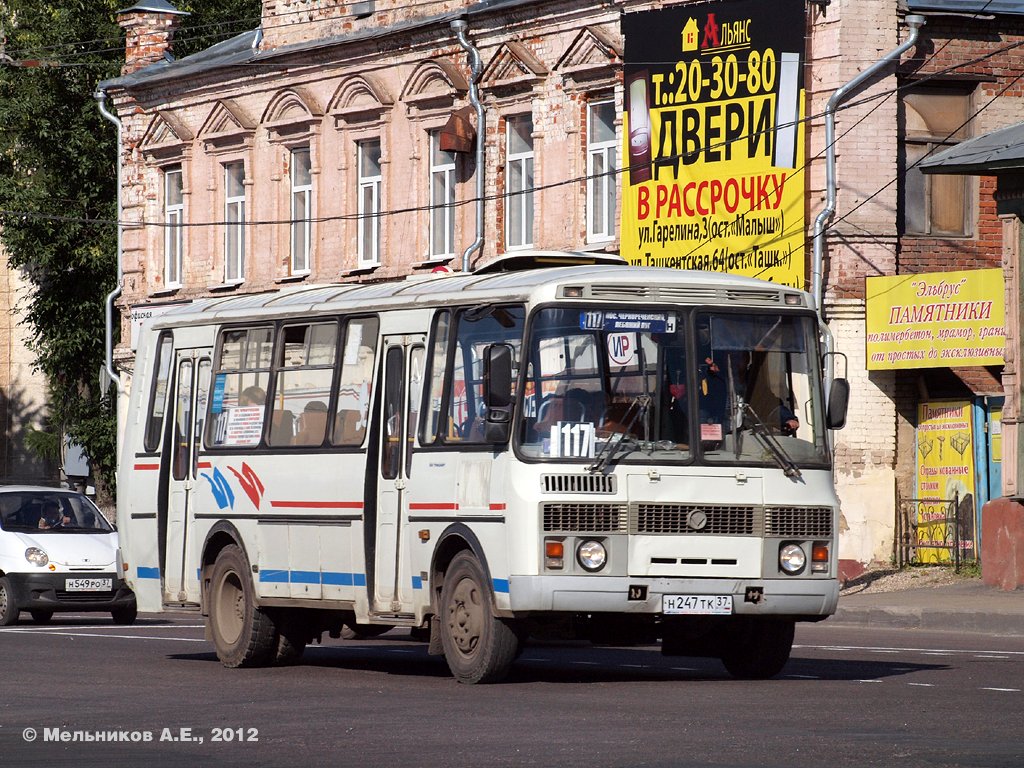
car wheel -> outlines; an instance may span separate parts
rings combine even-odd
[[[40,624],[49,623],[53,616],[53,611],[45,610],[30,610],[30,614],[34,622]]]
[[[223,665],[230,668],[263,666],[273,661],[278,653],[279,636],[272,618],[268,613],[255,605],[254,592],[248,561],[241,549],[236,545],[229,545],[220,551],[213,568],[209,592],[209,625],[217,654]]]
[[[17,622],[21,611],[16,607],[8,577],[2,577],[0,580],[0,626],[8,626]]]
[[[441,637],[445,658],[454,677],[460,682],[469,684],[494,682],[504,678],[518,651],[520,639],[512,626],[494,615],[491,602],[491,594],[483,569],[474,555],[465,550],[454,557],[445,575],[441,595]]]
[[[120,625],[130,625],[135,622],[137,615],[137,606],[134,602],[130,605],[112,610],[111,613],[114,623]]]

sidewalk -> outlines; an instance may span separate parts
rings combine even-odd
[[[955,583],[906,589],[887,592],[858,591],[853,587],[841,593],[836,614],[826,621],[830,623],[861,626],[975,632],[1024,636],[1024,590],[1006,591],[985,585],[981,579],[966,579]]]

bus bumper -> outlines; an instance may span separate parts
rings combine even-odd
[[[508,595],[498,595],[498,609],[506,608],[514,614],[533,611],[578,613],[583,612],[652,614],[662,614],[662,596],[670,595],[732,596],[732,613],[736,615],[805,617],[812,620],[826,617],[835,613],[838,603],[839,587],[838,580],[822,578],[763,579],[759,580],[650,578],[569,576],[511,576]],[[503,605],[502,597],[507,597],[507,606]]]

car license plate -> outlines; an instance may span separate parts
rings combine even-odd
[[[662,604],[663,604],[662,613],[668,615],[731,615],[733,606],[732,595],[663,595]]]
[[[108,578],[72,578],[65,581],[65,591],[109,591],[112,587],[112,579]]]

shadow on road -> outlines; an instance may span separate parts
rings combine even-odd
[[[611,683],[665,681],[728,681],[732,679],[718,659],[690,657],[663,657],[657,648],[591,648],[542,646],[528,646],[513,666],[504,684],[545,683]],[[449,672],[443,658],[428,656],[423,644],[360,641],[309,647],[298,665],[263,670],[273,674],[322,676],[324,670],[336,669],[425,678],[449,678]],[[904,676],[926,671],[941,671],[950,669],[949,665],[913,663],[908,661],[809,658],[794,655],[774,682],[813,680],[842,681],[873,680]],[[170,655],[173,660],[218,663],[214,652]]]

